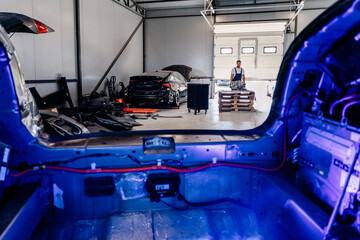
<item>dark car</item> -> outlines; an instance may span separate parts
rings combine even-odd
[[[185,102],[187,97],[187,82],[185,78],[179,73],[174,71],[157,71],[153,72],[146,72],[140,75],[134,76],[130,78],[130,82],[127,88],[126,101],[132,105],[163,105],[180,106],[180,103]]]
[[[172,65],[167,67],[166,67],[161,70],[166,71],[175,71],[179,73],[189,82],[192,76],[192,68],[188,66],[184,65]]]

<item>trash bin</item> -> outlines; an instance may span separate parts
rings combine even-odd
[[[189,83],[187,88],[188,92],[187,107],[190,114],[191,110],[192,109],[193,109],[195,115],[201,111],[199,110],[205,110],[205,114],[207,113],[209,102],[209,84],[199,84]]]

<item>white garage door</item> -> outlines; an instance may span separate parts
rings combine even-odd
[[[237,28],[239,30],[243,29],[249,32],[241,32],[225,33],[223,32],[215,33],[214,50],[214,76],[216,80],[228,80],[230,77],[231,69],[236,66],[236,62],[239,58],[242,62],[242,66],[245,70],[247,80],[272,80],[276,79],[282,59],[283,55],[284,33],[278,29],[270,28],[264,23],[263,32],[257,30],[262,29],[261,24],[257,24],[255,28],[250,28],[252,30],[258,32],[250,32],[249,28]],[[236,28],[232,27],[232,31]]]

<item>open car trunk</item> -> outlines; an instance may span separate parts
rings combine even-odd
[[[136,76],[130,78],[130,86],[136,89],[137,90],[157,90],[161,88],[162,86],[162,81],[163,83],[166,78],[164,78],[157,76]]]
[[[140,189],[141,175],[134,173],[125,175],[125,179],[132,179],[132,182],[126,182],[123,175],[112,175],[111,178],[115,179],[115,190],[114,194],[105,191],[104,178],[94,181],[93,176],[84,176],[80,174],[63,174],[55,179],[58,187],[64,191],[64,210],[55,209],[55,215],[41,222],[33,234],[32,239],[172,239],[317,239],[321,239],[322,230],[328,221],[328,216],[313,203],[298,192],[288,183],[284,183],[274,174],[265,174],[259,171],[224,167],[220,167],[198,172],[179,174],[180,182],[179,191],[189,204],[177,196],[162,198],[160,202],[151,202],[148,195],[142,195]],[[90,178],[93,182],[88,186]],[[136,194],[137,198],[131,199]]]
[[[2,97],[0,104],[0,143],[1,164],[0,192],[3,196],[0,203],[0,239],[219,239],[360,239],[360,130],[359,126],[360,82],[360,0],[344,0],[337,2],[320,16],[294,40],[283,60],[280,70],[269,117],[261,126],[248,131],[191,130],[178,130],[99,134],[58,138],[41,135],[41,128],[34,125],[37,107],[28,95],[18,63],[11,43],[0,27],[0,66]]]

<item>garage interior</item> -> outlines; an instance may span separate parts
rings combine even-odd
[[[249,239],[309,240],[360,239],[360,99],[360,0],[50,0],[0,0],[0,127],[0,239]],[[230,77],[239,59],[241,63],[241,87],[234,89]]]
[[[206,129],[239,130],[251,129],[261,125],[269,114],[277,76],[282,58],[292,41],[307,24],[335,1],[302,1],[205,1],[201,0],[183,1],[74,1],[30,1],[22,2],[1,0],[1,11],[20,13],[36,18],[53,28],[55,32],[38,36],[29,34],[17,33],[11,38],[17,50],[23,70],[26,83],[29,88],[35,87],[40,96],[46,96],[59,90],[59,78],[65,77],[73,103],[76,107],[81,101],[79,96],[90,94],[101,79],[106,81],[101,82],[96,92],[107,91],[106,82],[113,77],[117,86],[121,81],[127,88],[131,77],[146,72],[157,71],[171,65],[185,65],[192,68],[190,83],[209,84],[208,112],[200,111],[196,116],[188,111],[187,103],[183,101],[178,109],[169,109],[165,106],[145,106],[159,110],[155,113],[143,114],[130,129],[134,131],[170,129]],[[246,82],[246,89],[255,92],[252,111],[242,111],[233,105],[226,113],[219,110],[219,91],[230,91],[229,83],[231,70],[235,67],[238,59],[242,61],[241,67],[245,70]],[[102,127],[88,126],[90,132],[103,132],[114,131]],[[129,117],[135,114],[125,112],[122,116]],[[51,106],[53,111],[62,105]],[[223,54],[221,49],[232,51]],[[265,49],[270,49],[271,53],[264,53]],[[121,50],[120,56],[116,59],[116,54]],[[81,123],[79,118],[75,119]]]

